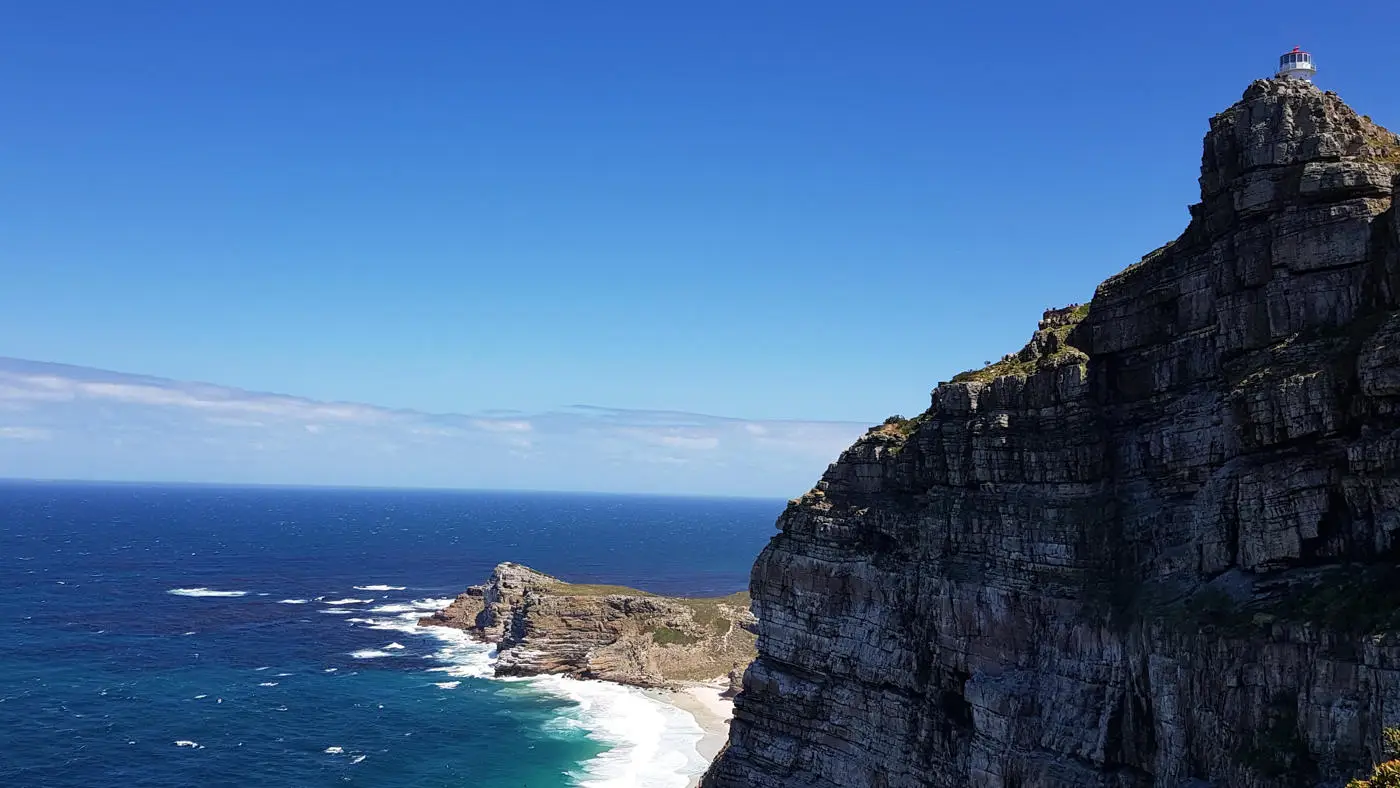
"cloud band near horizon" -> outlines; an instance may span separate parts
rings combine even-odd
[[[57,364],[0,358],[0,476],[102,480],[557,490],[792,497],[811,487],[824,467],[869,426],[864,423],[741,419],[688,413],[579,406],[535,414],[496,411],[480,414],[433,414],[354,403],[329,402]]]

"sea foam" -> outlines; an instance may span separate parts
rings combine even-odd
[[[648,696],[640,689],[602,681],[586,681],[557,676],[539,676],[528,680],[529,686],[576,702],[577,708],[563,710],[563,715],[555,724],[562,727],[586,730],[589,738],[610,748],[583,764],[582,769],[571,775],[582,788],[622,788],[630,786],[652,786],[656,788],[684,788],[693,777],[702,773],[709,763],[699,754],[697,746],[705,734],[694,717],[683,710]]]
[[[325,600],[322,604],[331,605],[341,605],[362,604],[366,604],[374,601],[373,597],[369,599],[342,598],[344,599],[332,600]]]
[[[404,590],[407,588],[403,586],[378,585],[353,586],[354,590],[369,591],[374,591],[378,592]]]
[[[245,596],[248,592],[239,590],[235,591],[227,591],[215,590],[203,587],[195,588],[183,588],[169,589],[167,593],[178,596],[191,597],[240,597]]]
[[[681,709],[653,698],[639,689],[609,682],[576,680],[560,676],[543,676],[514,680],[537,691],[572,701],[577,706],[565,709],[551,725],[562,731],[579,731],[609,749],[585,762],[571,776],[581,788],[683,788],[709,765],[697,750],[704,732],[693,716]],[[430,657],[441,665],[426,670],[456,678],[494,679],[496,647],[476,641],[464,630],[446,627],[419,627],[418,618],[451,604],[452,599],[421,599],[408,603],[380,605],[369,612],[388,615],[353,620],[369,628],[432,637],[440,646]],[[352,652],[353,658],[370,659],[392,656],[387,649],[400,645],[396,642],[380,648]],[[461,681],[433,682],[440,689],[455,689]]]
[[[394,656],[390,652],[374,649],[365,649],[349,653],[351,656],[357,659],[371,659]]]

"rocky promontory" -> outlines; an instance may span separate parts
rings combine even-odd
[[[707,788],[1208,788],[1339,786],[1384,756],[1383,730],[1400,723],[1400,227],[1392,197],[1400,186],[1400,139],[1305,81],[1261,80],[1209,124],[1200,171],[1201,198],[1183,235],[1101,284],[1088,305],[1048,313],[1024,350],[936,387],[929,410],[913,419],[891,418],[848,449],[810,492],[791,502],[751,573],[759,655],[745,675],[726,747],[703,782]]]
[[[558,674],[585,679],[597,679],[650,688],[675,688],[686,682],[705,681],[727,676],[737,685],[743,669],[754,657],[755,623],[746,591],[722,598],[665,597],[622,586],[569,583],[515,563],[498,564],[487,582],[467,589],[445,609],[418,622],[423,626],[444,626],[463,629],[484,642],[498,644],[495,672],[499,676]]]

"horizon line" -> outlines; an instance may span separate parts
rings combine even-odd
[[[44,485],[78,485],[100,487],[158,487],[207,488],[366,492],[424,492],[481,494],[486,493],[507,494],[577,495],[622,497],[787,502],[796,496],[786,498],[762,496],[655,492],[631,492],[529,488],[481,488],[459,487],[292,484],[246,482],[94,479],[70,477],[43,478],[0,476],[0,486],[21,484]]]

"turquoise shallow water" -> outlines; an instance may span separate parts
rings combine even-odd
[[[486,576],[497,561],[516,560],[582,582],[624,583],[667,594],[721,594],[744,588],[752,559],[769,536],[782,502],[573,495],[156,487],[0,483],[0,754],[0,783],[7,786],[362,785],[389,786],[675,786],[679,773],[695,768],[687,717],[620,688],[559,681],[506,682],[486,679],[488,650],[445,632],[425,633],[411,626],[414,618]]]

